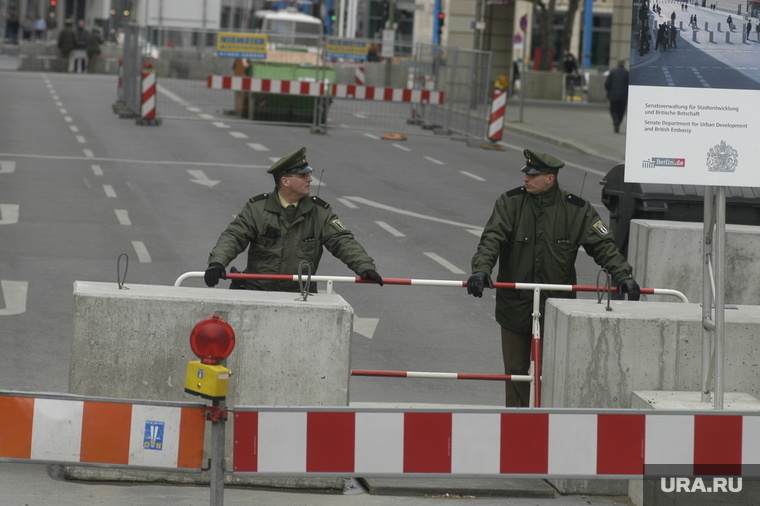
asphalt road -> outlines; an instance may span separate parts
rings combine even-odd
[[[465,280],[480,231],[499,193],[520,185],[521,147],[551,152],[569,163],[560,176],[561,183],[595,203],[605,219],[598,183],[611,162],[514,134],[506,151],[485,150],[422,131],[404,141],[387,141],[357,124],[322,135],[310,134],[308,128],[224,122],[224,117],[204,121],[164,120],[161,126],[139,126],[114,114],[110,108],[116,97],[115,79],[111,76],[44,73],[4,72],[0,81],[0,213],[0,276],[5,304],[0,304],[0,387],[13,390],[67,392],[72,326],[72,284],[77,280],[116,283],[119,255],[129,256],[126,284],[170,285],[184,272],[205,269],[207,255],[222,230],[249,197],[273,189],[271,177],[264,171],[275,159],[304,145],[318,180],[311,189],[331,205],[376,261],[383,277]],[[353,334],[352,368],[502,373],[497,327],[493,317],[493,296],[474,299],[463,289],[399,286],[339,285],[336,290],[355,308],[361,333]],[[353,378],[350,401],[501,405],[503,388],[500,384],[464,381],[375,378]],[[595,283],[598,268],[581,252],[578,263],[580,284]],[[326,253],[319,274],[351,275],[345,266]],[[244,267],[243,255],[233,265]],[[199,279],[185,285],[202,286]],[[172,90],[168,79],[161,86]]]

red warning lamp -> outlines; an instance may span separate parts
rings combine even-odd
[[[215,365],[219,364],[221,360],[229,356],[233,349],[235,344],[235,335],[233,330],[230,325],[217,315],[213,316],[197,323],[193,329],[190,336],[190,343],[193,353],[200,359],[203,364]]]
[[[57,0],[50,0],[50,6],[56,6],[57,4]]]

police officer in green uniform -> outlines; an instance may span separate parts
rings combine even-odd
[[[348,228],[343,225],[328,203],[315,196],[310,196],[311,169],[305,156],[306,148],[302,148],[281,158],[266,171],[274,176],[275,188],[272,192],[252,197],[220,236],[208,259],[209,264],[204,276],[205,283],[210,287],[217,285],[220,278],[226,278],[225,267],[248,247],[247,273],[272,274],[297,274],[302,261],[308,262],[311,274],[316,273],[324,247],[363,279],[383,285],[383,280],[377,272],[374,262]],[[246,280],[245,287],[249,289],[275,291],[299,291],[299,283],[294,281]],[[311,283],[309,291],[316,292],[316,283]]]
[[[575,262],[579,248],[583,247],[596,263],[608,271],[622,293],[628,293],[628,300],[639,300],[640,288],[632,276],[632,268],[616,247],[610,231],[590,204],[560,187],[557,182],[558,172],[565,163],[553,156],[525,149],[524,186],[508,191],[500,196],[486,225],[471,263],[473,273],[467,281],[468,294],[481,298],[485,287],[493,288],[490,274],[498,259],[499,266],[497,282],[577,284]],[[495,317],[501,327],[503,356],[506,374],[526,375],[529,369],[532,331],[533,291],[497,289]],[[521,382],[506,382],[506,406],[529,406],[529,384]],[[550,297],[574,298],[576,293],[541,290],[540,311],[543,316],[546,299]]]

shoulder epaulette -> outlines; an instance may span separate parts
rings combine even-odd
[[[322,207],[326,209],[330,207],[330,205],[326,202],[320,198],[316,196],[312,196],[312,201],[317,205]]]
[[[586,201],[583,199],[579,197],[572,194],[568,194],[567,197],[568,202],[577,206],[582,207],[585,205]]]
[[[506,192],[506,197],[510,197],[525,193],[526,191],[525,187],[519,187]]]
[[[269,193],[264,193],[250,198],[250,202],[254,203],[262,200],[266,200],[269,196]]]

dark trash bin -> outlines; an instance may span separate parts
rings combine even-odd
[[[615,237],[616,243],[621,252],[627,256],[627,249],[630,224],[631,219],[648,219],[693,222],[703,222],[704,192],[705,187],[701,185],[676,184],[624,183],[624,164],[618,164],[611,169],[600,183],[603,187],[602,192],[602,202],[610,213],[610,227]],[[745,225],[760,225],[760,188],[748,187],[726,187],[726,223]]]

